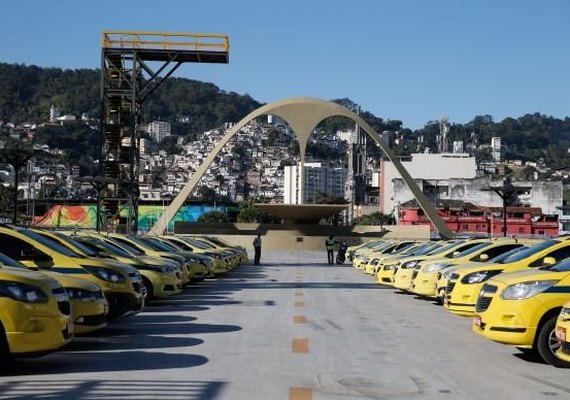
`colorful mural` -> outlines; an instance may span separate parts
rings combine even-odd
[[[79,206],[61,205],[55,205],[44,215],[34,219],[33,225],[38,227],[55,228],[96,228],[96,205],[83,205]],[[201,215],[210,211],[218,211],[227,212],[227,207],[223,206],[216,206],[188,205],[180,208],[178,212],[169,224],[168,230],[173,231],[175,221],[196,222]],[[166,206],[144,206],[139,206],[139,218],[138,225],[140,231],[148,231],[152,225],[158,220],[166,208]],[[124,210],[125,217],[128,211]]]

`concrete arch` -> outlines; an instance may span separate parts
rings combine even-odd
[[[420,206],[439,232],[442,237],[451,239],[454,235],[437,213],[435,209],[391,150],[381,139],[377,132],[357,114],[335,103],[314,98],[304,97],[297,97],[283,100],[263,106],[253,111],[231,128],[202,163],[182,190],[175,198],[150,231],[151,234],[159,235],[164,233],[168,224],[187,198],[192,192],[215,158],[221,150],[233,136],[251,121],[260,116],[270,114],[278,116],[287,122],[295,134],[299,143],[301,162],[303,166],[307,143],[312,131],[325,119],[336,116],[344,116],[359,124],[378,145],[394,166],[409,187]]]

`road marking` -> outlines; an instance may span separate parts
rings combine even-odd
[[[300,301],[296,301],[295,303],[294,301],[294,307],[296,307],[300,308],[305,306],[304,302]]]
[[[301,292],[297,292],[296,291],[295,296],[303,296],[303,293]]]
[[[308,339],[306,338],[295,338],[293,339],[292,340],[292,352],[295,353],[308,353],[309,351],[309,346]]]
[[[305,388],[293,387],[289,389],[289,400],[312,400],[313,398],[312,393],[312,389],[308,388]]]
[[[303,315],[295,315],[293,319],[293,323],[296,324],[305,324],[306,322],[306,317]]]

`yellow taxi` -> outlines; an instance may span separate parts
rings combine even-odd
[[[216,245],[215,243],[211,242],[202,236],[185,236],[189,241],[206,250],[215,251],[221,254],[231,270],[239,265],[240,257],[236,253],[236,252],[223,246]]]
[[[129,248],[131,252],[138,252],[133,254],[160,257],[176,262],[181,267],[181,277],[182,285],[188,284],[191,280],[191,272],[187,264],[183,255],[168,251],[165,251],[151,244],[146,242],[140,237],[133,235],[126,235],[115,233],[108,233],[104,234],[100,234],[101,237]]]
[[[491,278],[482,288],[476,303],[476,311],[473,320],[473,331],[486,338],[500,343],[512,345],[525,350],[535,352],[546,362],[551,365],[568,367],[570,364],[555,356],[561,346],[556,336],[556,323],[563,305],[570,300],[570,259],[551,265],[547,265],[554,260],[547,258],[544,262],[543,267],[508,273],[502,273]]]
[[[560,312],[556,325],[555,332],[556,337],[560,343],[560,347],[556,352],[556,356],[563,361],[570,364],[570,302],[566,302]]]
[[[195,254],[186,250],[174,243],[169,242],[159,237],[141,237],[142,240],[149,245],[161,250],[183,255],[184,256],[186,265],[189,272],[190,280],[192,282],[202,281],[208,273],[207,267],[197,258]]]
[[[225,252],[216,249],[206,245],[197,241],[193,237],[182,235],[176,237],[177,239],[181,239],[186,245],[187,247],[191,249],[192,253],[204,255],[212,257],[214,264],[214,274],[220,274],[225,273],[231,269],[231,260]]]
[[[450,259],[454,254],[458,254],[475,246],[480,243],[480,241],[472,240],[456,240],[446,245],[430,255],[414,257],[412,259],[402,263],[397,269],[394,275],[394,282],[393,287],[406,292],[410,290],[412,281],[415,277],[414,272],[417,276],[416,269],[420,267],[420,263],[438,259]]]
[[[451,277],[456,273],[462,270],[474,267],[480,267],[484,265],[490,265],[499,263],[518,252],[527,249],[528,245],[522,245],[497,256],[486,261],[472,262],[459,265],[453,265],[438,272],[437,277],[436,292],[441,303],[445,305],[447,288]]]
[[[181,274],[179,266],[171,261],[156,257],[132,255],[127,251],[115,245],[109,243],[98,237],[94,237],[85,235],[75,235],[66,239],[80,251],[90,257],[107,257],[129,265],[135,268],[141,273],[141,277],[146,290],[146,300],[170,296],[180,293],[182,289]]]
[[[364,252],[368,249],[372,247],[376,246],[380,243],[384,242],[386,240],[380,239],[376,240],[372,240],[353,246],[349,246],[347,249],[347,256],[349,260],[349,261],[353,262],[356,257],[362,252]]]
[[[34,271],[34,273],[46,275],[54,279],[63,286],[68,296],[71,307],[71,316],[74,327],[74,334],[85,334],[105,327],[107,324],[108,302],[105,298],[101,288],[97,285],[85,279],[48,271]],[[0,252],[0,265],[26,271],[27,267]]]
[[[376,251],[372,252],[368,255],[368,262],[365,264],[363,264],[363,268],[364,272],[371,275],[375,275],[379,263],[383,262],[384,260],[399,254],[404,251],[412,247],[415,243],[411,241],[402,241],[400,242],[396,242],[380,251]]]
[[[510,238],[499,240],[485,240],[470,248],[453,254],[448,258],[433,259],[424,261],[417,265],[413,273],[410,291],[421,296],[432,298],[437,298],[437,288],[438,272],[443,271],[448,268],[453,268],[468,263],[475,263],[479,264],[487,261],[491,258],[498,256],[513,249],[523,246],[517,239]]]
[[[168,243],[174,244],[186,251],[192,252],[194,262],[200,263],[205,267],[206,272],[203,278],[212,278],[215,274],[215,264],[214,257],[204,254],[195,251],[193,247],[182,238],[176,235],[168,235],[157,238]],[[225,264],[224,266],[224,272],[225,270]]]
[[[228,249],[235,251],[239,255],[240,259],[239,258],[240,263],[244,263],[248,261],[248,256],[246,248],[242,246],[236,246],[232,245],[223,239],[218,237],[208,236],[203,236],[203,238],[214,244],[222,247]]]
[[[76,253],[58,242],[38,233],[28,229],[8,226],[0,226],[0,251],[28,267],[36,270],[57,272],[89,280],[102,288],[109,305],[108,319],[113,319],[135,314],[141,311],[144,305],[144,291],[139,272],[130,266],[110,260],[94,259]]]
[[[71,318],[71,306],[65,289],[54,279],[45,275],[23,269],[17,269],[0,265],[0,369],[6,367],[6,363],[13,357],[23,356],[42,355],[58,349],[70,342],[73,336],[73,324]]]
[[[364,270],[366,265],[370,262],[374,254],[383,253],[385,250],[393,248],[397,242],[392,240],[386,241],[376,242],[376,244],[370,247],[362,248],[359,252],[355,253],[352,263],[355,268],[360,270]]]
[[[477,298],[482,287],[488,279],[502,272],[510,272],[543,266],[546,258],[554,262],[570,257],[570,240],[562,238],[556,238],[537,243],[506,258],[490,264],[486,263],[476,266],[470,266],[459,269],[450,276],[446,291],[444,302],[444,307],[454,313],[467,316],[473,315]]]
[[[384,260],[379,266],[376,275],[378,284],[393,286],[394,282],[394,276],[397,269],[400,265],[409,261],[412,261],[418,257],[425,256],[435,253],[440,248],[443,246],[444,242],[436,242],[432,243],[425,243],[409,254],[403,254],[388,260]]]

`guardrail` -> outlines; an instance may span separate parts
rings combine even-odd
[[[103,48],[141,49],[152,50],[192,50],[229,52],[229,35],[219,34],[185,33],[147,32],[123,31],[104,31],[102,34],[102,44]]]

